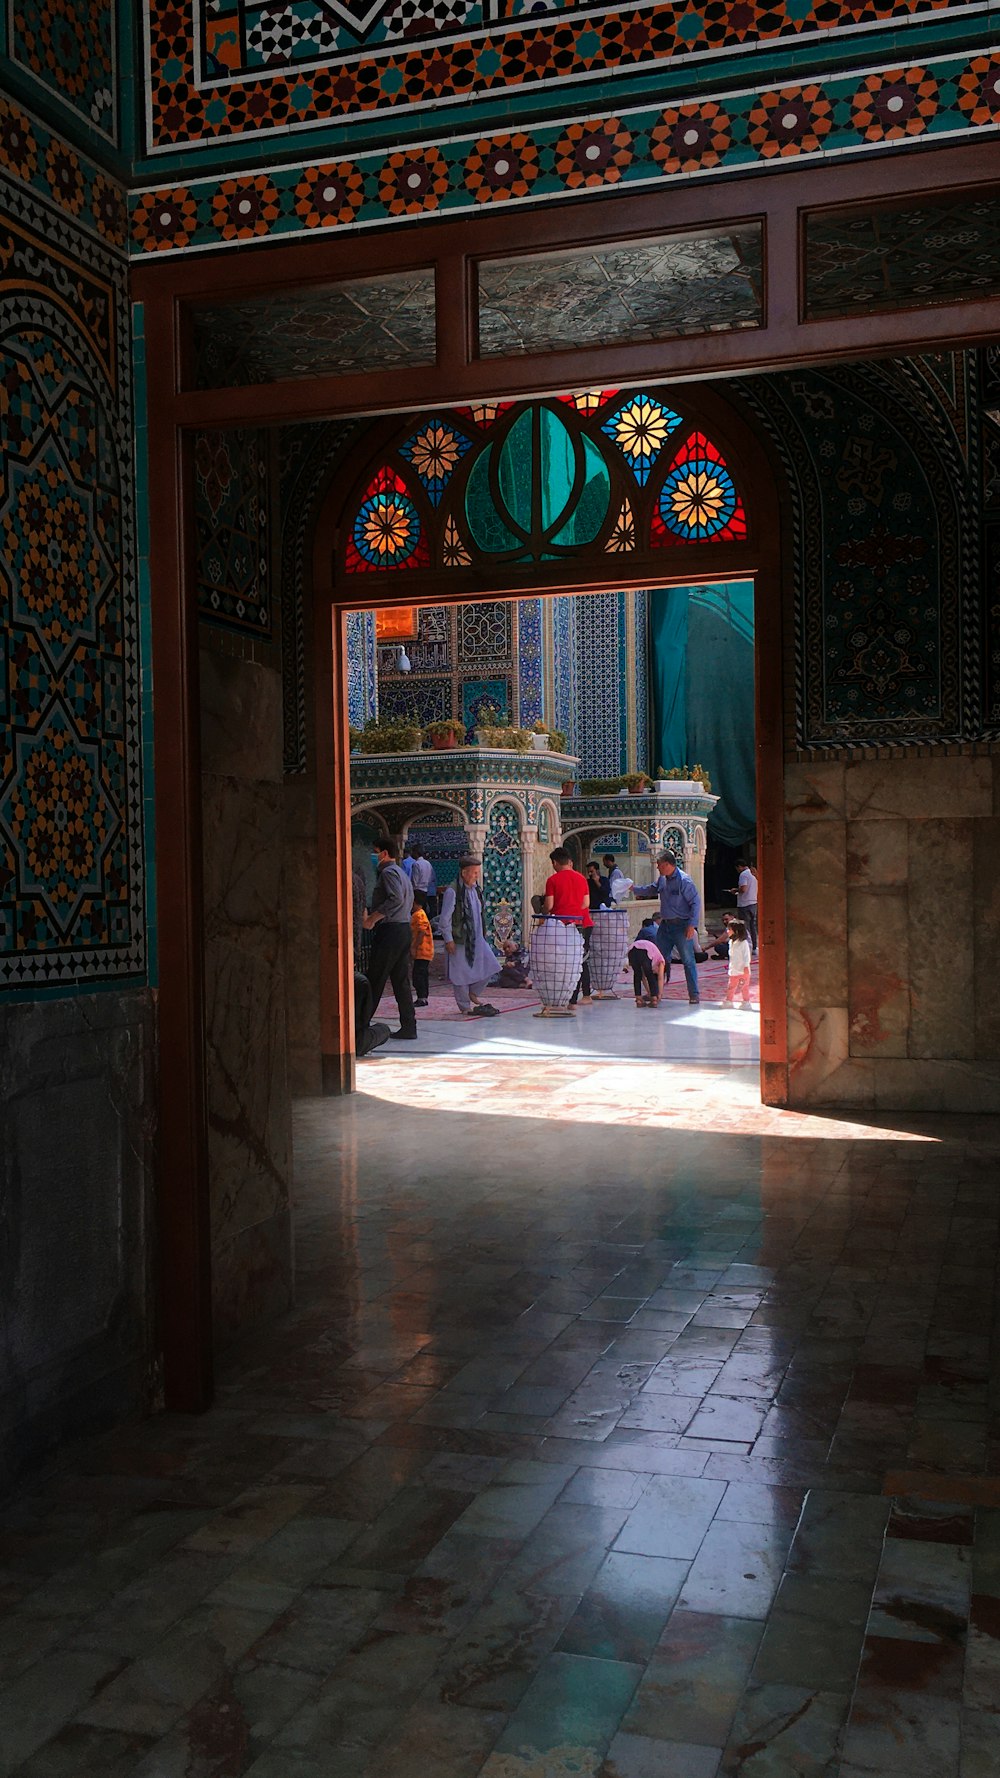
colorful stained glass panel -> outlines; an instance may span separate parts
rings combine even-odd
[[[689,436],[669,467],[653,511],[650,540],[656,546],[686,541],[731,540],[746,537],[747,531],[745,510],[731,474],[719,451],[702,432],[694,432]]]
[[[682,422],[680,415],[648,394],[638,392],[626,398],[602,423],[601,431],[618,447],[640,485],[644,485],[667,440]]]
[[[471,441],[444,419],[437,416],[424,422],[401,447],[401,454],[413,467],[433,504],[439,505],[456,466],[471,447]]]
[[[345,551],[345,567],[350,573],[394,570],[427,566],[430,558],[425,534],[415,505],[401,476],[387,466],[379,471],[366,492],[355,518]]]

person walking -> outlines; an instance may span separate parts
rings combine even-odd
[[[633,893],[638,898],[658,897],[660,905],[660,920],[656,940],[665,959],[669,962],[675,945],[684,970],[690,1005],[700,1004],[700,994],[695,955],[695,947],[701,915],[701,899],[693,879],[678,867],[674,852],[664,851],[657,858],[657,880],[653,884],[634,888]]]
[[[410,875],[416,902],[427,914],[431,915],[436,894],[436,877],[432,863],[425,855],[420,844],[414,844],[411,849],[412,859]]]
[[[737,917],[745,923],[752,950],[756,952],[758,941],[757,921],[758,901],[758,882],[755,870],[743,859],[737,861],[738,881],[735,892],[737,899]]]
[[[467,853],[460,858],[458,881],[444,890],[441,903],[440,928],[445,943],[447,976],[460,1011],[465,1017],[491,1017],[497,1015],[498,1009],[481,998],[501,962],[488,943],[485,933],[483,899],[479,883],[481,860],[475,854]]]
[[[393,839],[377,842],[373,855],[377,876],[371,900],[371,911],[365,914],[363,924],[373,935],[366,974],[372,991],[373,1012],[377,1009],[387,982],[391,983],[400,1018],[400,1028],[389,1033],[393,1039],[416,1040],[417,1030],[410,981],[411,916],[413,907],[413,887],[400,865],[398,847]]]
[[[580,925],[583,945],[583,959],[581,975],[569,1003],[573,1007],[580,1001],[584,1004],[592,1004],[589,955],[593,924],[591,912],[591,887],[588,878],[574,868],[570,853],[564,848],[557,848],[549,855],[554,870],[545,883],[544,910],[567,923]]]
[[[412,980],[416,1007],[427,1007],[429,994],[429,966],[434,954],[434,940],[429,916],[424,907],[417,904],[416,895],[411,916],[411,935]]]
[[[751,1007],[751,948],[747,927],[742,920],[734,920],[730,926],[728,981],[725,1004],[736,1005],[737,997],[741,995],[743,1007]]]

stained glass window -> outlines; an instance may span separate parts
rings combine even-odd
[[[601,430],[619,449],[640,485],[645,485],[652,469],[671,434],[682,424],[681,416],[648,394],[636,393],[627,397],[602,423]]]
[[[689,541],[744,538],[747,533],[746,514],[731,474],[719,451],[702,432],[692,432],[669,466],[652,513],[650,541],[655,545]]]
[[[612,494],[609,470],[596,444],[583,431],[571,431],[557,409],[535,402],[520,412],[505,432],[495,437],[474,463],[466,485],[465,518],[474,543],[484,555],[517,562],[554,560],[595,540],[607,515]]]
[[[639,557],[681,542],[738,541],[748,536],[747,513],[724,449],[654,390],[590,390],[544,400],[491,402],[407,420],[360,496],[353,518],[344,528],[344,571],[376,573],[418,568],[447,573],[505,564],[521,570],[573,557]]]
[[[426,538],[419,514],[402,477],[389,466],[380,469],[367,489],[355,518],[347,546],[345,564],[349,572],[359,572],[428,566],[430,559]]]
[[[445,490],[457,465],[471,447],[471,441],[445,419],[436,417],[424,422],[401,447],[401,454],[412,465],[433,504],[439,505]]]

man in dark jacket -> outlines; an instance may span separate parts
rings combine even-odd
[[[373,933],[367,976],[372,991],[373,1009],[377,1009],[387,982],[391,983],[400,1018],[400,1029],[389,1032],[392,1038],[415,1041],[417,1032],[410,977],[411,916],[414,898],[412,884],[398,862],[398,847],[392,839],[377,842],[374,857],[377,869],[377,877],[371,900],[371,911],[364,915],[364,927]]]

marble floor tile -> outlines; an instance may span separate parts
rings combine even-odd
[[[826,1117],[761,1107],[753,1072],[674,1064],[489,1054],[366,1062],[353,1099],[310,1101],[297,1109],[298,1303],[284,1319],[256,1330],[220,1360],[217,1405],[201,1418],[167,1415],[81,1442],[0,1509],[0,1774],[13,1778],[589,1778],[995,1778],[1000,1685],[1000,1428],[989,1380],[1000,1218],[995,1199],[1000,1137],[989,1119]]]

